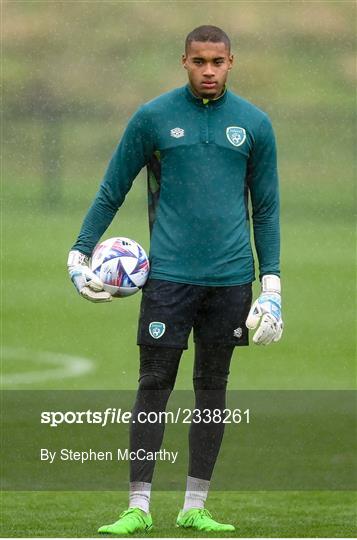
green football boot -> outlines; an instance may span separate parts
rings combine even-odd
[[[147,514],[138,508],[129,508],[120,515],[118,520],[114,523],[100,527],[98,533],[118,535],[126,535],[141,532],[149,532],[152,528],[152,519],[150,514]]]
[[[231,532],[235,530],[235,528],[233,525],[220,523],[214,520],[212,516],[208,510],[202,509],[193,508],[185,512],[181,510],[177,518],[176,525],[178,527],[185,528],[189,528],[197,531],[218,532]]]

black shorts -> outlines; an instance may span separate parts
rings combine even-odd
[[[149,279],[143,288],[137,340],[138,345],[160,346],[187,349],[188,338],[193,327],[194,341],[206,344],[219,344],[241,346],[249,345],[248,332],[245,323],[252,302],[252,284],[216,287],[195,285],[171,282],[163,280]]]

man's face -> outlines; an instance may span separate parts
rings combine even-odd
[[[202,42],[194,41],[189,44],[188,49],[182,57],[183,66],[187,69],[189,81],[193,91],[197,96],[208,99],[213,99],[219,96],[222,92],[227,79],[228,73],[232,66],[234,56],[230,54],[226,46],[223,42]]]

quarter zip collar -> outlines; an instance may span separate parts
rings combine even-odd
[[[227,87],[225,86],[222,94],[218,97],[214,99],[207,99],[196,96],[193,92],[190,85],[188,83],[184,88],[185,94],[187,99],[199,107],[203,107],[208,106],[211,108],[217,108],[221,106],[225,103],[227,96]]]

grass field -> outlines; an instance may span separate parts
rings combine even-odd
[[[290,492],[228,493],[212,492],[207,507],[217,513],[222,521],[231,522],[236,526],[236,532],[228,535],[235,537],[352,537],[356,536],[355,515],[356,498],[354,494],[343,492]],[[2,535],[21,537],[27,536],[72,537],[95,537],[98,526],[112,522],[118,514],[118,508],[125,508],[127,501],[127,495],[122,493],[116,494],[108,492],[86,493],[29,493],[3,494],[4,516],[6,526]],[[207,534],[200,534],[175,528],[175,520],[182,501],[182,495],[175,492],[158,492],[153,494],[152,509],[154,528],[146,537],[207,537]],[[212,533],[208,537],[221,537]]]
[[[84,213],[95,193],[103,171],[131,111],[142,102],[186,81],[179,70],[179,41],[193,26],[207,22],[225,27],[237,45],[237,69],[232,72],[231,88],[269,112],[277,132],[282,202],[282,261],[284,336],[280,344],[264,348],[251,347],[234,351],[229,389],[344,390],[356,388],[355,314],[354,159],[355,124],[353,119],[355,70],[354,55],[354,3],[344,1],[304,3],[219,2],[205,5],[205,22],[200,2],[173,2],[160,4],[160,18],[149,2],[111,3],[8,2],[5,11],[5,101],[8,105],[2,146],[4,189],[2,269],[2,362],[3,388],[8,390],[61,389],[136,389],[138,352],[135,342],[140,295],[103,305],[93,305],[77,297],[66,271],[67,252],[76,238]],[[221,519],[237,524],[237,537],[356,537],[356,493],[343,491],[211,492],[207,507]],[[126,492],[10,492],[3,492],[1,505],[2,537],[73,537],[96,536],[97,526],[113,521],[127,505]],[[45,105],[47,90],[63,113],[54,126],[60,149],[61,199],[55,207],[48,203],[43,169],[44,127],[40,111]],[[141,174],[105,237],[129,236],[149,247],[146,211],[145,175]],[[193,536],[173,527],[182,499],[182,492],[154,492],[152,510],[155,528],[149,536]],[[176,388],[191,389],[193,345],[182,357]]]
[[[5,209],[5,256],[3,264],[6,280],[4,292],[6,313],[3,329],[4,345],[10,349],[26,349],[26,354],[18,351],[3,359],[3,374],[7,375],[22,374],[22,382],[4,384],[4,388],[91,389],[135,389],[137,377],[137,349],[135,341],[139,296],[107,305],[93,305],[80,300],[67,277],[65,266],[66,253],[77,232],[83,213],[83,209],[65,207],[49,211],[35,198],[27,200],[22,191],[13,184],[11,198]],[[285,336],[279,345],[263,349],[253,347],[235,352],[231,370],[230,389],[352,389],[355,384],[355,360],[353,334],[354,305],[352,291],[354,277],[350,203],[352,193],[334,191],[331,178],[327,189],[343,204],[334,206],[332,197],[328,199],[333,218],[328,219],[328,211],[307,197],[306,206],[316,205],[316,211],[305,215],[301,189],[298,209],[294,208],[295,200],[290,188],[286,187],[287,206],[292,212],[283,211],[283,265]],[[332,536],[356,536],[355,494],[350,492],[298,492],[220,493],[212,491],[208,506],[221,518],[238,524],[236,536]],[[9,492],[3,494],[3,536],[94,536],[98,525],[112,521],[126,505],[126,493]],[[132,236],[148,246],[144,190],[139,181],[128,199],[127,204],[107,234]],[[49,375],[47,380],[26,381],[26,372],[42,373],[50,368],[39,355],[42,350],[89,358],[93,367],[83,375],[59,378]],[[156,527],[151,536],[193,536],[172,527],[183,496],[176,492],[154,493],[152,509]],[[176,388],[191,388],[192,348],[184,354]],[[17,264],[20,243],[22,264]],[[45,247],[46,257],[38,257]],[[103,329],[103,317],[107,322]]]

